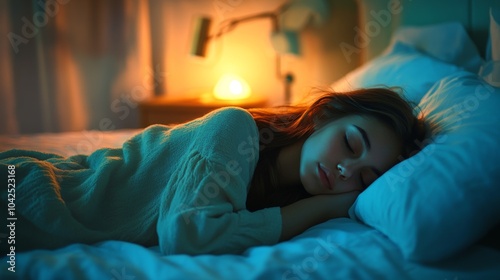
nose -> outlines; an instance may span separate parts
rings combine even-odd
[[[339,178],[343,180],[346,180],[350,178],[354,172],[356,166],[354,162],[346,162],[342,163],[339,163],[337,166],[337,170],[339,173]]]

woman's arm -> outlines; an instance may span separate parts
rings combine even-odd
[[[330,219],[348,216],[348,211],[360,193],[356,191],[347,193],[334,195],[318,195],[298,201],[290,205],[281,208],[282,224],[282,230],[280,240],[281,241],[287,240],[301,233],[307,229],[315,225],[326,221]]]

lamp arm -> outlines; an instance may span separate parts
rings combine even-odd
[[[258,19],[263,18],[270,18],[272,22],[273,27],[273,31],[276,31],[278,29],[278,25],[277,16],[276,14],[269,12],[265,12],[267,13],[262,13],[241,18],[232,20],[219,28],[218,32],[213,35],[209,36],[208,39],[215,39],[233,30],[237,25],[241,23]]]
[[[243,17],[234,19],[230,21],[224,25],[220,27],[218,32],[213,35],[209,36],[208,39],[215,39],[231,31],[239,24],[248,21],[250,21],[262,18],[270,18],[272,22],[273,33],[279,29],[278,22],[278,15],[285,11],[290,5],[288,2],[282,5],[272,12],[265,12],[248,16]]]

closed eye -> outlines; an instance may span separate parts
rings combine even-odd
[[[349,150],[350,152],[354,154],[354,151],[347,138],[347,134],[345,134],[344,137],[345,144]]]

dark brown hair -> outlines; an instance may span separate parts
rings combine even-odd
[[[426,132],[425,126],[422,118],[417,117],[416,107],[404,99],[395,89],[385,88],[367,88],[346,92],[337,92],[326,90],[316,90],[315,99],[308,103],[300,105],[253,109],[249,110],[256,122],[260,135],[260,151],[259,160],[250,187],[250,191],[247,198],[247,208],[251,211],[274,206],[284,206],[308,196],[302,186],[298,186],[294,189],[280,189],[278,179],[276,175],[276,159],[281,148],[306,138],[316,130],[332,121],[351,115],[359,115],[373,117],[393,129],[403,145],[401,153],[402,158],[406,158],[418,150]]]

